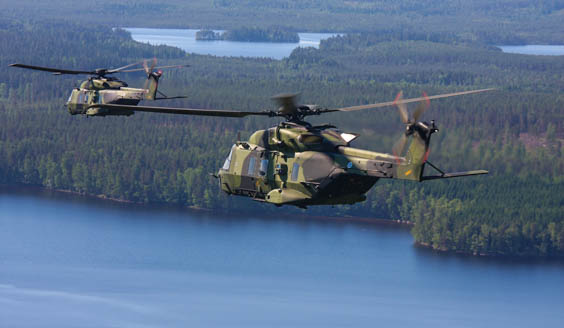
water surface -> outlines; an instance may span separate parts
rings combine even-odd
[[[144,28],[124,28],[129,31],[135,41],[146,43],[153,45],[165,45],[177,47],[187,52],[206,55],[244,57],[264,57],[276,59],[281,59],[289,56],[292,51],[298,47],[318,47],[321,40],[338,35],[337,33],[299,33],[300,43],[247,42],[223,41],[196,41],[195,36],[198,30],[194,29],[166,29]],[[215,32],[223,32],[223,30],[215,30]]]
[[[561,326],[564,322],[564,265],[557,262],[537,262],[490,259],[443,255],[415,247],[408,229],[385,225],[299,218],[288,219],[283,212],[273,217],[225,215],[174,208],[136,206],[61,194],[9,188],[2,188],[0,195],[0,326],[9,327],[357,327],[502,327]]]
[[[557,56],[564,55],[564,45],[521,45],[519,46],[498,46],[503,52],[512,53],[532,55],[544,55]]]

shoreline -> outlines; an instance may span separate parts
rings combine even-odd
[[[166,208],[187,209],[192,211],[213,213],[214,212],[229,213],[233,214],[233,210],[215,209],[209,209],[196,206],[190,206],[178,204],[164,203],[145,203],[110,197],[105,195],[97,195],[85,193],[64,189],[58,189],[46,187],[38,185],[20,184],[8,184],[0,183],[0,188],[11,189],[11,188],[23,190],[28,190],[38,192],[46,192],[63,194],[103,201],[108,201],[108,203],[127,204],[141,207],[146,206],[157,208]],[[395,219],[343,216],[317,215],[312,215],[300,213],[295,213],[293,216],[297,218],[315,220],[323,220],[337,222],[351,222],[358,223],[375,224],[393,226],[403,228],[411,227],[415,224],[410,221],[403,221]],[[241,211],[236,208],[235,214],[239,216],[256,214],[256,211]]]
[[[62,189],[55,189],[36,185],[18,184],[0,184],[0,192],[3,189],[13,189],[26,190],[34,192],[44,192],[65,195],[70,195],[84,199],[90,199],[105,202],[108,204],[116,204],[131,205],[141,207],[151,207],[157,209],[167,209],[188,210],[200,213],[228,213],[236,216],[257,215],[256,211],[227,210],[221,209],[208,209],[195,206],[188,206],[176,204],[164,203],[144,203],[115,198],[104,195],[95,195]],[[491,253],[466,252],[458,250],[453,250],[441,248],[434,248],[430,243],[418,241],[414,239],[413,246],[423,251],[439,254],[443,256],[456,256],[474,258],[479,258],[491,260],[509,261],[516,260],[521,261],[525,260],[542,261],[562,261],[564,257],[525,255],[518,255]],[[296,213],[289,217],[285,218],[291,220],[306,220],[325,221],[337,223],[345,223],[366,224],[384,226],[391,228],[411,230],[415,223],[410,221],[404,221],[393,219],[363,217],[318,215],[312,215],[301,213]]]
[[[552,261],[560,263],[564,260],[564,257],[558,256],[550,256],[528,255],[518,255],[494,253],[472,252],[467,252],[459,250],[454,250],[442,248],[434,248],[431,244],[426,242],[422,242],[414,240],[414,246],[422,250],[436,253],[447,256],[466,257],[470,258],[479,259],[503,261]]]

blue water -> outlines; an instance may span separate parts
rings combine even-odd
[[[198,30],[194,29],[164,29],[142,28],[124,28],[129,31],[135,41],[157,45],[167,45],[177,47],[190,53],[219,56],[250,57],[264,57],[276,59],[281,59],[289,56],[292,51],[297,47],[318,47],[321,40],[338,35],[337,33],[299,33],[300,43],[245,42],[223,41],[196,41],[195,36]],[[223,32],[221,29],[215,32]]]
[[[282,208],[279,215],[271,217],[226,215],[172,208],[157,208],[123,204],[68,195],[10,188],[0,190],[0,327],[379,327],[555,327],[564,325],[564,264],[556,262],[539,262],[489,259],[440,254],[414,247],[412,237],[405,228],[387,225],[286,217]]]
[[[564,55],[564,45],[522,45],[520,46],[498,46],[503,52],[512,53],[532,55],[546,55],[555,56]]]

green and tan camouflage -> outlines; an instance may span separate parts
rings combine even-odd
[[[120,116],[129,116],[135,113],[129,110],[107,110],[101,107],[93,108],[92,105],[97,104],[136,105],[142,100],[157,100],[158,82],[163,71],[152,72],[148,73],[146,88],[134,88],[128,87],[127,83],[113,78],[92,78],[86,81],[82,82],[80,87],[73,90],[66,104],[71,115],[81,114],[89,116],[105,116],[109,115]]]
[[[484,89],[402,100],[400,92],[396,101],[333,109],[326,109],[313,105],[295,105],[296,94],[283,94],[273,97],[280,106],[277,111],[265,111],[259,112],[141,106],[106,104],[93,104],[88,109],[101,109],[107,111],[132,111],[241,118],[253,115],[258,116],[283,117],[287,120],[274,127],[254,132],[247,141],[236,141],[223,165],[215,176],[219,181],[221,189],[228,194],[250,197],[254,200],[278,205],[292,205],[296,206],[352,204],[366,200],[365,194],[381,178],[421,181],[484,174],[489,172],[482,170],[454,173],[445,173],[427,161],[431,135],[437,131],[434,121],[430,123],[417,121],[428,105],[429,100],[488,91],[492,89]],[[351,147],[351,143],[358,135],[341,131],[332,125],[313,126],[302,119],[307,116],[340,111],[344,112],[397,105],[406,128],[401,140],[393,147],[394,155]],[[410,120],[405,103],[421,102]],[[423,175],[427,164],[441,174]],[[402,155],[408,143],[407,153]]]
[[[454,173],[445,173],[427,161],[431,136],[437,129],[434,122],[419,122],[419,118],[426,109],[430,100],[489,91],[494,89],[473,90],[418,98],[403,99],[400,92],[395,101],[331,109],[324,108],[314,105],[296,105],[295,100],[297,94],[283,94],[273,97],[280,107],[275,111],[242,111],[143,106],[137,104],[143,99],[156,99],[158,82],[161,72],[153,72],[155,60],[149,69],[144,61],[144,69],[149,79],[143,89],[129,88],[124,82],[111,78],[106,78],[102,72],[98,77],[84,82],[81,86],[73,91],[67,103],[71,114],[82,114],[90,116],[131,115],[138,111],[145,112],[241,118],[251,116],[283,117],[287,120],[274,127],[254,132],[247,141],[237,141],[232,147],[224,164],[214,176],[218,179],[221,189],[228,194],[250,197],[254,200],[278,205],[292,205],[297,206],[350,204],[365,201],[365,194],[381,178],[420,181],[484,174],[489,172],[482,170]],[[346,112],[391,106],[396,105],[406,129],[402,137],[393,148],[393,155],[352,147],[351,143],[359,135],[344,132],[331,125],[313,126],[303,120],[306,116],[337,112]],[[16,64],[12,66],[51,71],[55,73],[76,74],[48,68],[40,68],[33,66]],[[407,103],[420,102],[411,120],[406,108]],[[435,169],[439,175],[423,175],[427,164]],[[403,154],[408,143],[407,153]],[[112,71],[124,71],[120,68]]]
[[[357,135],[342,132],[330,125],[315,126],[301,125],[290,122],[283,122],[279,126],[255,132],[247,141],[240,141],[233,145],[224,165],[217,174],[222,190],[229,194],[247,196],[257,200],[279,205],[294,205],[302,207],[314,205],[352,204],[366,200],[365,193],[381,178],[399,179],[421,181],[427,179],[423,175],[431,135],[436,129],[422,123],[411,137],[411,144],[405,157],[398,156],[355,148],[349,145]],[[456,176],[488,173],[486,171],[461,172]]]
[[[125,82],[117,80],[109,80],[106,78],[101,78],[97,79],[90,79],[81,83],[80,88],[73,89],[66,104],[70,114],[75,115],[80,114],[90,116],[123,115],[133,115],[132,111],[123,110],[109,111],[102,108],[88,108],[94,104],[113,104],[136,105],[142,100],[145,99],[148,93],[146,89],[132,88],[128,87]]]
[[[87,74],[92,76],[81,83],[79,87],[73,89],[66,104],[70,114],[75,115],[79,114],[89,116],[105,116],[109,115],[116,116],[129,116],[135,113],[131,110],[123,110],[117,109],[111,110],[101,107],[93,107],[93,105],[126,105],[135,106],[142,100],[156,100],[163,99],[186,98],[182,96],[178,97],[157,97],[158,89],[158,81],[162,74],[162,68],[177,68],[186,67],[189,65],[174,65],[155,67],[157,59],[153,59],[150,68],[145,61],[131,64],[115,69],[98,69],[91,71],[81,71],[61,69],[20,64],[11,64],[10,66],[51,72],[56,75],[69,74]],[[107,75],[122,72],[135,72],[137,71],[144,71],[147,75],[147,81],[143,88],[130,88],[127,83],[118,79]],[[130,67],[143,64],[143,68],[135,68],[131,69]]]

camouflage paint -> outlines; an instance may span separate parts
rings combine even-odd
[[[391,178],[421,181],[426,153],[431,133],[416,133],[411,136],[412,142],[406,157],[401,157],[354,148],[341,136],[342,132],[329,125],[313,127],[289,122],[285,122],[275,127],[255,132],[247,142],[238,142],[232,147],[230,161],[226,160],[226,165],[220,169],[218,174],[222,190],[229,194],[247,196],[257,200],[279,205],[289,204],[303,207],[309,205],[351,204],[366,200],[365,193],[381,178]],[[264,159],[268,164],[264,172],[259,171],[260,164]]]
[[[91,79],[82,82],[80,88],[73,89],[66,104],[70,114],[73,115],[80,114],[90,116],[129,116],[134,114],[134,111],[123,109],[111,109],[100,107],[90,107],[95,104],[137,105],[142,99],[154,100],[157,91],[158,83],[158,77],[156,78],[151,75],[149,79],[149,89],[144,89],[127,87],[126,83],[121,81],[107,78]]]

